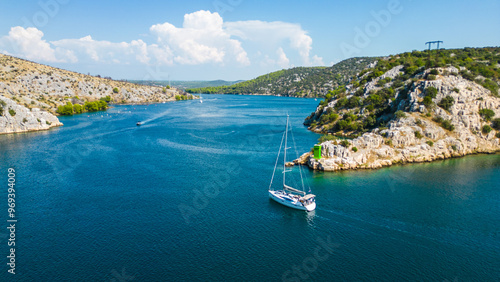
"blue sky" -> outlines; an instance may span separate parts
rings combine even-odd
[[[117,79],[194,80],[229,80],[250,79],[269,72],[296,66],[330,65],[352,56],[379,56],[424,49],[426,41],[442,40],[444,48],[500,46],[500,0],[470,1],[387,0],[379,1],[280,1],[218,0],[176,1],[126,1],[28,0],[20,2],[0,1],[0,52],[65,69],[96,75],[110,76]]]

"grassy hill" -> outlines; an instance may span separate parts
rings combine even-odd
[[[325,96],[329,91],[349,82],[350,78],[357,73],[373,62],[378,58],[351,58],[338,63],[331,67],[298,67],[274,72],[260,76],[254,79],[227,86],[208,87],[187,89],[186,91],[190,93],[229,94],[250,94],[273,95],[304,97],[310,97]]]

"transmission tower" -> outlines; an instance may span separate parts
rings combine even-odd
[[[431,50],[431,45],[433,44],[437,44],[437,48],[435,49],[439,50],[439,44],[444,42],[442,41],[431,41],[427,42],[424,44],[428,45],[428,50]]]

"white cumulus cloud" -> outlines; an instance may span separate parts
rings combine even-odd
[[[202,10],[184,15],[182,26],[176,26],[168,22],[152,25],[149,30],[149,34],[144,37],[149,40],[137,39],[127,42],[115,42],[104,40],[96,40],[90,35],[75,39],[61,39],[48,42],[44,38],[44,33],[36,28],[12,27],[8,35],[0,37],[0,52],[40,62],[59,62],[89,64],[102,63],[100,64],[155,65],[168,65],[172,66],[214,64],[218,66],[241,67],[251,66],[251,60],[258,66],[289,68],[292,65],[324,65],[321,57],[311,54],[313,40],[299,24],[282,22],[248,21],[224,22],[222,17],[217,13]],[[253,54],[250,61],[249,54]]]
[[[312,47],[312,38],[298,24],[282,22],[278,21],[272,22],[253,20],[251,21],[245,21],[227,22],[224,24],[229,34],[240,38],[245,41],[250,41],[265,45],[279,45],[285,42],[289,42],[289,47],[297,51],[301,58],[304,65],[323,64],[321,58],[315,55],[311,60],[310,55]]]
[[[164,47],[168,47],[175,55],[174,61],[181,64],[188,64],[221,63],[232,60],[232,59],[242,65],[248,65],[250,62],[245,51],[242,47],[241,42],[230,38],[230,34],[225,31],[223,27],[223,18],[217,13],[212,13],[208,11],[198,11],[184,16],[183,27],[176,27],[169,23],[153,25],[149,30],[156,36],[158,44]]]
[[[63,60],[56,58],[56,50],[52,48],[48,42],[43,39],[43,32],[33,27],[25,28],[18,26],[11,28],[8,35],[0,38],[0,49],[4,52],[11,55],[23,57],[27,59],[35,61],[58,62]]]
[[[278,56],[278,60],[277,63],[280,67],[284,68],[288,68],[290,63],[290,62],[285,53],[283,49],[283,48],[279,47],[277,51]]]

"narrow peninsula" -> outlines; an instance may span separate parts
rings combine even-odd
[[[324,134],[320,139],[315,158],[312,151],[304,154],[294,162],[308,165],[315,170],[332,171],[352,169],[378,168],[400,163],[426,162],[477,153],[492,153],[500,151],[500,95],[499,91],[500,71],[500,47],[472,48],[447,50],[415,51],[379,59],[374,65],[366,68],[353,77],[348,84],[329,92],[313,113],[304,121],[310,130]]]
[[[191,99],[195,96],[174,88],[141,85],[97,76],[86,75],[40,64],[6,55],[0,53],[0,134],[14,133],[43,130],[62,125],[56,115],[68,115],[94,111],[104,110],[108,107],[108,103],[121,104],[133,104],[156,103]]]

